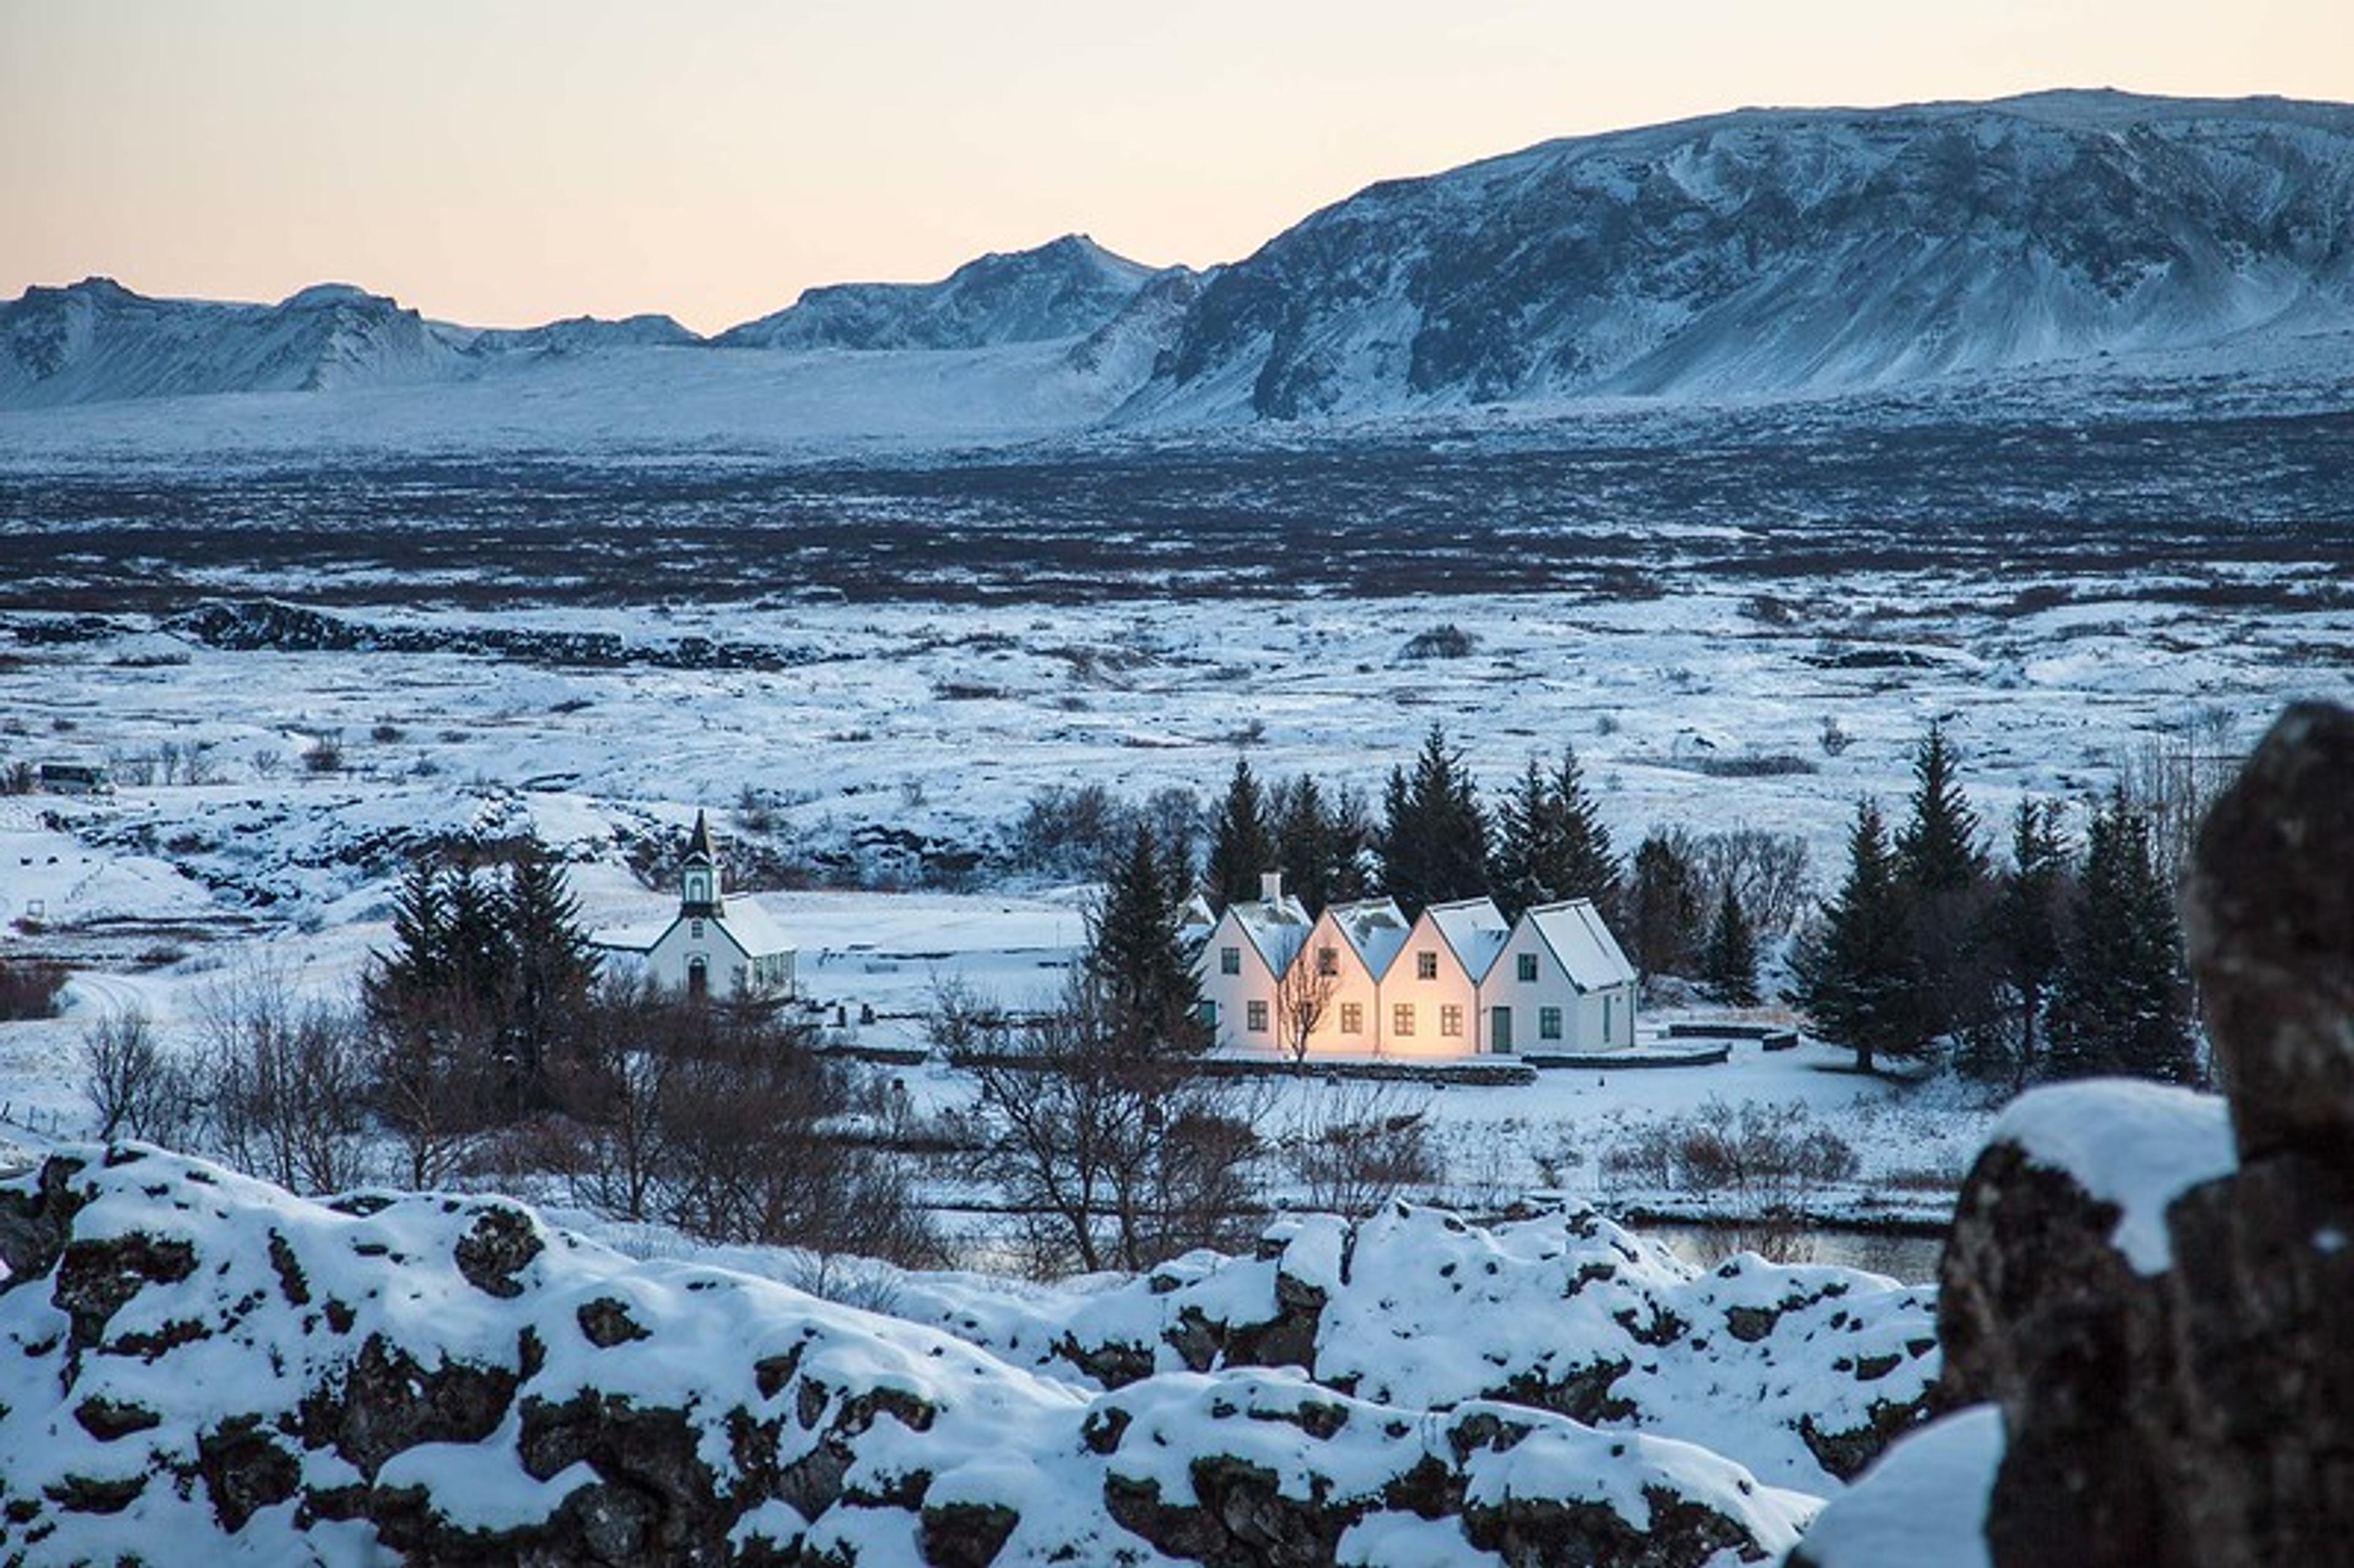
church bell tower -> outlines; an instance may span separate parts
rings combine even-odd
[[[682,916],[699,918],[716,918],[725,915],[721,873],[704,811],[699,810],[682,863]]]

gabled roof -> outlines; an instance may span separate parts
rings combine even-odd
[[[1372,976],[1378,980],[1407,943],[1411,928],[1394,899],[1381,898],[1329,906],[1324,912]]]
[[[708,917],[748,956],[762,956],[795,950],[797,945],[779,922],[755,903],[740,895],[729,903],[724,915]]]
[[[1474,983],[1482,980],[1510,939],[1511,927],[1491,899],[1482,897],[1428,906],[1424,914]]]
[[[1240,902],[1229,906],[1220,923],[1222,928],[1231,923],[1253,947],[1271,973],[1279,977],[1306,941],[1314,923],[1299,900],[1288,894],[1274,901]]]
[[[1637,977],[1633,967],[1589,899],[1577,899],[1531,908],[1524,915],[1577,989],[1585,992],[1633,982]]]

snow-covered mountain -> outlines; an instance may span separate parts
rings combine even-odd
[[[1346,416],[1600,394],[1700,395],[1878,387],[1942,376],[2160,349],[2205,348],[2255,331],[2344,330],[2354,323],[2354,107],[2263,100],[2225,102],[2058,91],[1999,101],[1868,111],[1748,111],[1648,129],[1560,141],[1427,178],[1383,183],[1315,215],[1211,280],[1132,411],[1176,420]]]
[[[681,346],[698,344],[705,340],[667,314],[647,313],[613,321],[579,315],[525,329],[483,329],[472,334],[467,347],[477,353],[527,353],[574,354],[620,347]]]
[[[0,308],[0,406],[31,408],[135,397],[256,391],[323,390],[441,379],[458,371],[463,355],[448,333],[387,298],[345,284],[313,285],[274,305],[147,298],[102,277],[60,288],[34,288]]]
[[[1761,110],[1553,143],[1430,177],[1384,183],[1309,217],[1240,262],[1204,272],[1146,268],[1073,234],[1031,250],[982,256],[934,284],[854,283],[811,290],[790,307],[705,341],[664,315],[494,332],[429,322],[390,300],[340,284],[309,289],[275,306],[144,299],[102,279],[0,302],[0,411],[228,392],[331,392],[271,409],[271,440],[570,444],[607,438],[916,441],[1030,440],[1109,426],[1163,429],[1444,412],[1500,403],[1542,410],[1595,397],[1702,400],[1791,393],[1880,393],[1962,376],[2235,376],[2338,387],[2354,333],[2354,105],[2054,92],[2002,101],[1878,110]],[[90,415],[117,443],[175,439],[195,411],[178,404],[171,421]],[[482,381],[480,397],[405,388]],[[78,440],[51,419],[25,440]]]
[[[1070,234],[1027,251],[987,254],[959,268],[943,281],[928,283],[850,283],[810,289],[787,309],[730,329],[716,341],[722,346],[793,349],[968,349],[1080,336],[1108,324],[1157,273],[1156,270],[1115,255],[1083,235]]]

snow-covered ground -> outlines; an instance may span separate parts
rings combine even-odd
[[[126,782],[113,798],[0,797],[0,951],[58,951],[78,964],[61,1020],[0,1025],[0,1102],[19,1123],[77,1129],[76,1044],[90,1020],[135,1002],[178,1034],[224,971],[263,959],[311,988],[343,993],[386,930],[388,885],[420,834],[532,832],[560,850],[593,927],[641,926],[673,905],[624,863],[663,865],[698,807],[745,844],[861,890],[756,893],[801,942],[803,985],[866,1044],[918,1044],[936,985],[950,976],[1014,1008],[1044,996],[1084,931],[1087,888],[1007,862],[1013,825],[1037,791],[1097,783],[1131,800],[1173,787],[1213,797],[1238,754],[1266,776],[1305,771],[1368,794],[1438,721],[1494,790],[1532,756],[1574,744],[1622,850],[1655,823],[1797,833],[1826,887],[1857,795],[1903,796],[1912,744],[1933,717],[1960,744],[1973,798],[1990,828],[2028,791],[2082,799],[2107,789],[2137,747],[2195,718],[2244,744],[2294,695],[2341,693],[2354,613],[2184,607],[2151,593],[2018,612],[2016,580],[1923,599],[1906,574],[1854,573],[1831,593],[1766,581],[1617,604],[1564,596],[978,606],[875,605],[517,610],[499,618],[391,604],[344,612],[387,630],[612,630],[639,642],[701,637],[794,651],[774,670],[559,665],[481,652],[253,652],[219,649],[129,616],[95,641],[19,643],[0,679],[0,760],[110,759],[200,756],[196,782]],[[1840,1210],[1935,1216],[1984,1131],[1986,1113],[1968,1091],[1857,1080],[1823,1047],[1771,1056],[1744,1045],[1721,1068],[1543,1075],[1535,1087],[1418,1090],[1463,1199],[1500,1202],[1538,1190],[1613,1200],[1597,1157],[1613,1139],[1712,1100],[1798,1102],[1865,1157]],[[1444,623],[1473,632],[1469,657],[1415,660],[1401,652],[1415,634]],[[954,1106],[969,1090],[949,1068],[903,1071],[919,1108]],[[1756,612],[1760,595],[1809,594],[1797,620]],[[1723,759],[1784,758],[1786,771],[1727,778]],[[302,754],[331,736],[345,767],[313,774]],[[1278,1117],[1316,1085],[1271,1090]]]

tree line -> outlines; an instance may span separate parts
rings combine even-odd
[[[2201,1075],[2181,933],[2149,806],[2120,785],[2093,803],[2081,847],[2069,839],[2063,802],[2033,797],[2019,803],[2010,821],[2007,854],[1999,858],[1961,783],[1959,752],[1935,724],[1916,746],[1905,819],[1892,831],[1877,800],[1861,800],[1850,832],[1843,880],[1795,948],[1796,1000],[1824,1035],[1851,1046],[1866,1072],[1887,1059],[1918,1057],[1949,1044],[1963,1068],[2020,1086],[2034,1079],[2118,1073],[2187,1083]]]
[[[1389,895],[1411,919],[1432,905],[1488,896],[1510,920],[1530,907],[1572,898],[1589,898],[1614,929],[1645,982],[1667,974],[1697,978],[1711,996],[1736,1006],[1756,1003],[1760,933],[1786,930],[1801,911],[1807,877],[1805,846],[1797,838],[1742,827],[1701,835],[1673,825],[1648,832],[1628,863],[1618,856],[1573,746],[1550,759],[1533,756],[1494,803],[1483,798],[1462,753],[1434,723],[1411,763],[1393,767],[1383,786],[1378,817],[1352,791],[1328,797],[1311,776],[1264,782],[1245,758],[1238,759],[1209,826],[1201,885],[1214,908],[1258,897],[1261,873],[1276,871],[1310,908],[1370,896]]]

